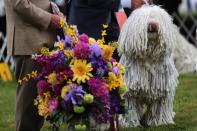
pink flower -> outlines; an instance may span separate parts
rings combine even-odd
[[[100,97],[105,95],[109,93],[108,90],[107,86],[108,86],[106,83],[101,80],[97,78],[91,78],[88,82],[89,88],[91,93],[97,97]]]
[[[85,59],[89,58],[89,57],[91,53],[90,45],[87,43],[82,42],[80,43],[75,45],[74,50],[74,55],[79,59]]]
[[[116,59],[112,58],[110,60],[111,64],[112,63],[116,62]]]
[[[52,112],[56,111],[57,107],[58,109],[59,104],[58,100],[54,98],[50,100],[49,100],[48,104],[49,108],[49,111]]]
[[[119,68],[116,66],[115,65],[112,69],[112,72],[116,74],[118,77],[120,73],[119,72]]]
[[[78,38],[81,42],[89,43],[88,42],[89,37],[85,34],[81,34]]]
[[[49,85],[46,80],[39,80],[37,83],[37,90],[38,94],[42,94],[48,91],[49,89]]]

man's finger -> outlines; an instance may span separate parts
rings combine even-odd
[[[57,28],[61,28],[60,21],[60,16],[53,14],[51,18],[51,23],[52,27]]]
[[[58,16],[63,17],[64,17],[64,14],[62,12],[58,12]]]

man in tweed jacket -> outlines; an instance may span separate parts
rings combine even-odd
[[[38,70],[38,67],[31,58],[31,55],[39,52],[42,46],[52,48],[55,38],[54,29],[58,28],[60,27],[59,23],[60,17],[51,13],[51,5],[49,0],[5,0],[6,15],[7,21],[7,44],[8,54],[13,56],[15,63],[15,68],[16,80],[20,79],[25,75],[29,73],[34,70]],[[35,82],[31,80],[21,85],[17,85],[16,102],[16,131],[39,131],[43,124],[43,118],[38,115],[36,108],[34,105],[34,99],[37,94]]]

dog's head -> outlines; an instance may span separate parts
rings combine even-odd
[[[154,55],[160,55],[166,53],[171,53],[173,47],[173,43],[176,39],[176,34],[175,36],[176,28],[174,24],[173,25],[172,19],[168,13],[163,9],[158,6],[152,5],[145,5],[140,8],[132,12],[132,13],[124,25],[119,38],[119,49],[120,53],[129,54],[133,56],[134,55],[142,57],[145,55],[153,56],[154,58]]]

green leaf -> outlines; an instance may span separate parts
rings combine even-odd
[[[55,124],[53,124],[52,127],[52,131],[59,131],[59,127]]]

